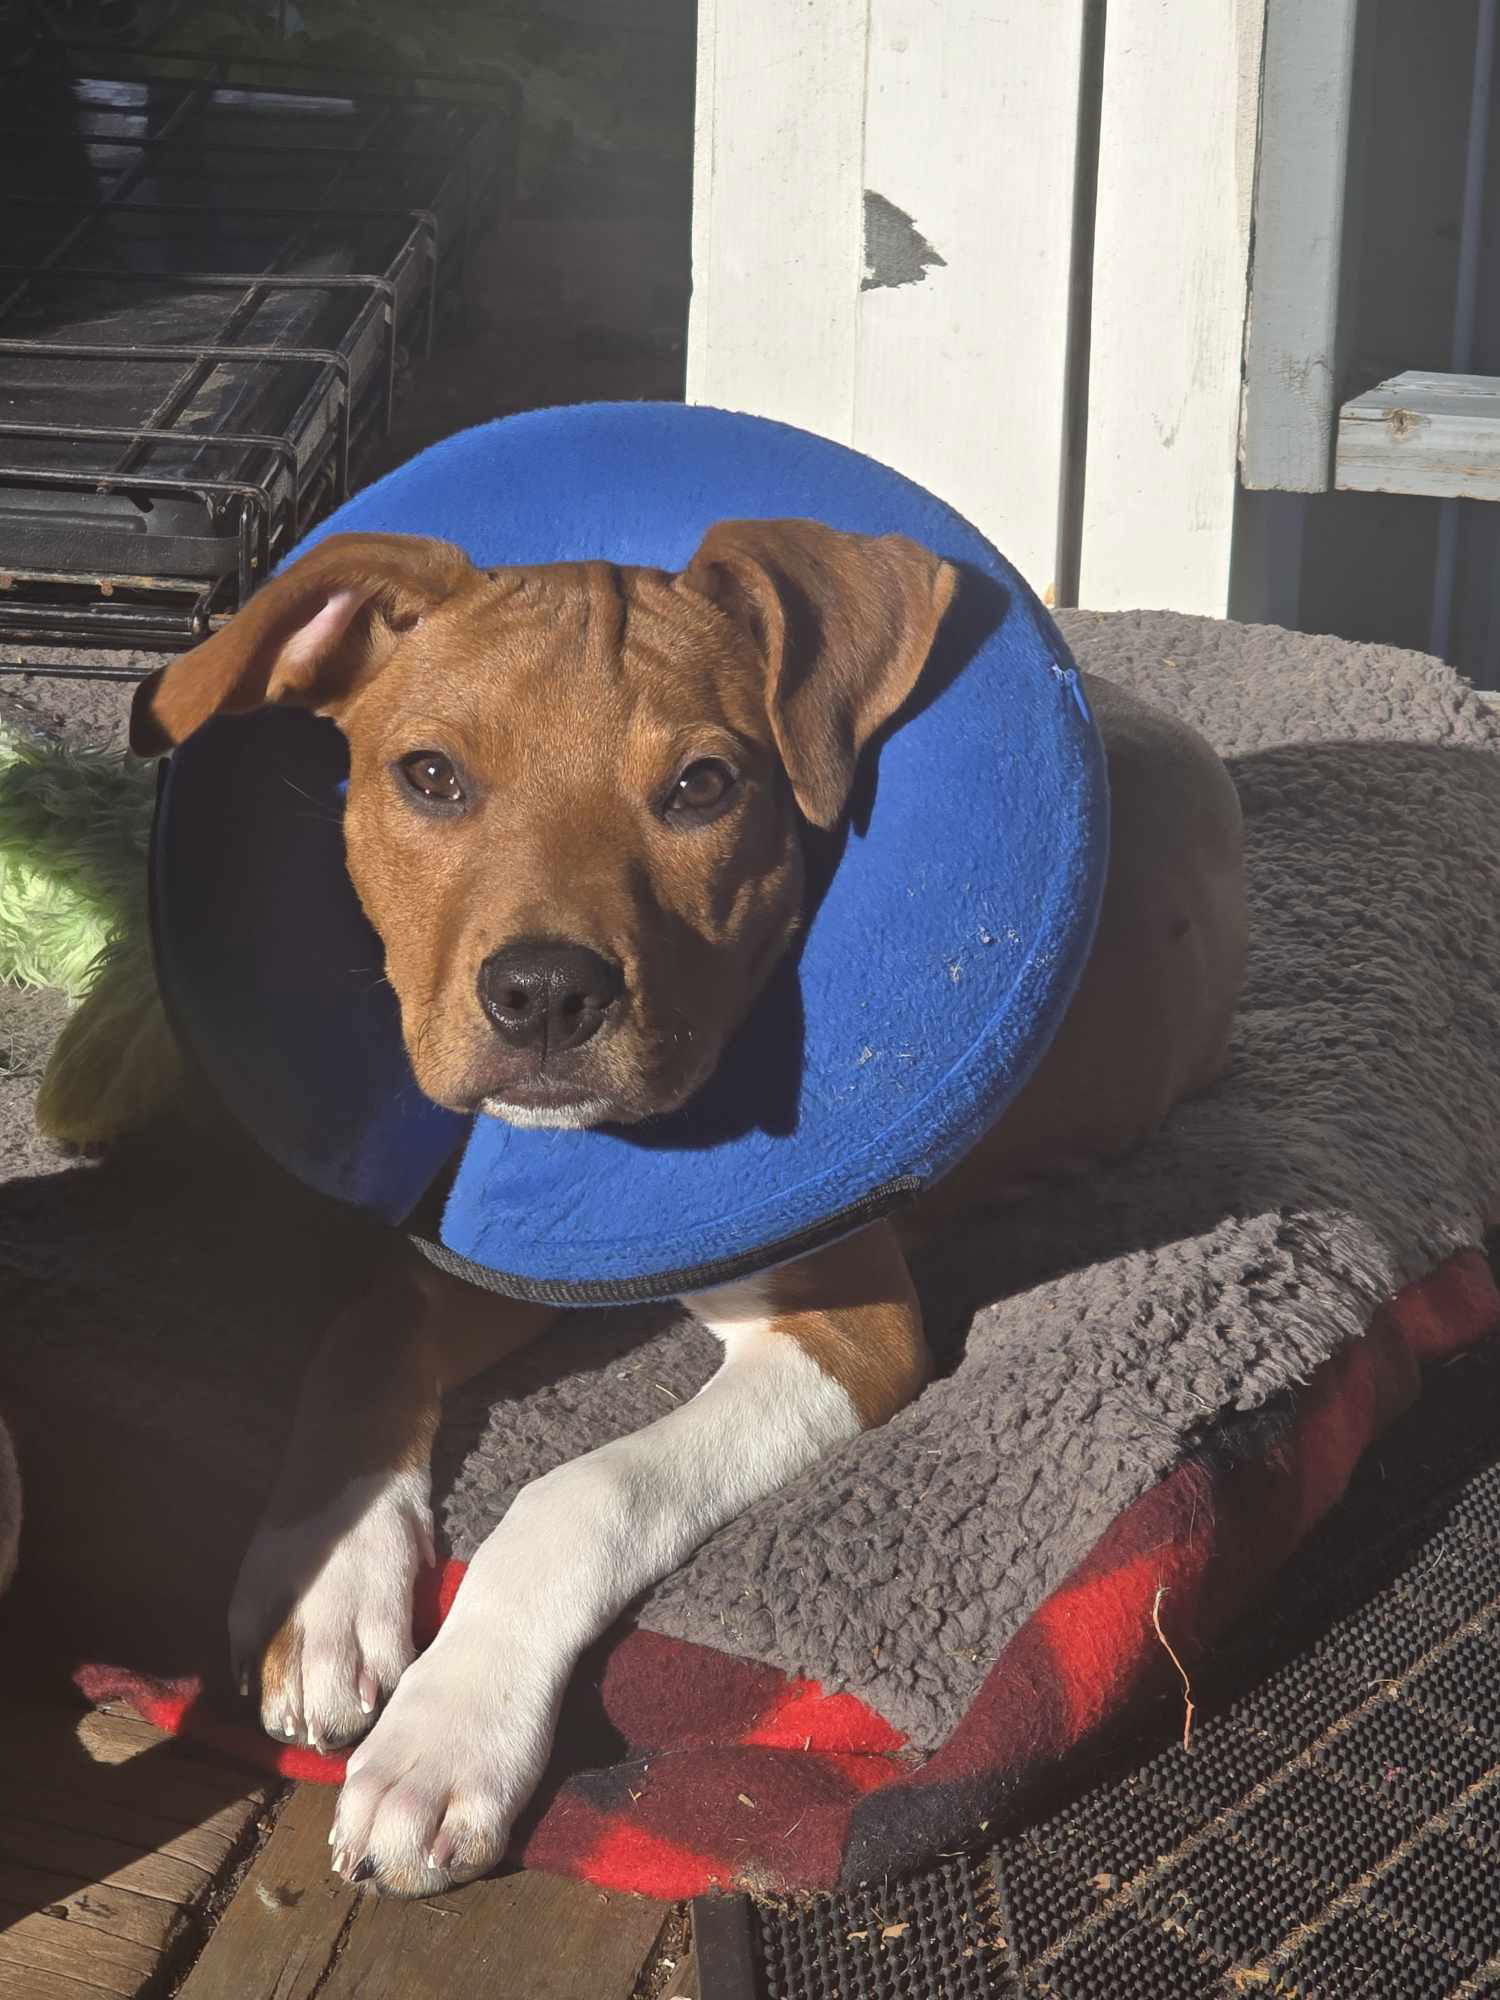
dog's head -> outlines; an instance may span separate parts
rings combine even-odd
[[[952,567],[906,539],[853,537],[804,520],[720,523],[681,574],[595,562],[481,571],[453,546],[421,538],[363,533],[332,536],[273,580],[222,630],[140,687],[132,718],[132,747],[157,755],[213,717],[283,702],[333,718],[351,752],[345,826],[349,873],[384,950],[416,1079],[435,1102],[531,1126],[634,1121],[679,1107],[702,1085],[796,931],[803,903],[802,822],[831,828],[843,812],[862,747],[913,690],[957,581]]]

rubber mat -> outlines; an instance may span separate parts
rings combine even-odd
[[[1181,1703],[1171,1721],[1177,1739],[983,1852],[950,1858],[921,1877],[787,1907],[734,1898],[696,1905],[705,2000],[1188,2000],[1242,1993],[1312,2000],[1459,2000],[1500,1990],[1500,1347],[1494,1342],[1436,1372],[1422,1403],[1377,1446],[1342,1505],[1283,1578],[1274,1611],[1238,1633],[1203,1675],[1185,1748]]]

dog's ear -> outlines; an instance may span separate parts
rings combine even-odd
[[[777,746],[803,815],[819,827],[832,827],[846,804],[861,749],[908,697],[920,675],[959,580],[954,567],[905,537],[850,535],[807,520],[723,521],[710,529],[678,584],[716,602],[749,636],[765,663],[767,708]]]
[[[333,714],[388,658],[399,638],[425,614],[480,575],[454,546],[426,538],[393,534],[348,533],[332,536],[264,585],[226,626],[139,685],[131,708],[130,745],[138,756],[160,755],[217,714],[243,713],[269,703],[292,703]]]

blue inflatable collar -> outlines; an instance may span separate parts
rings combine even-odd
[[[677,1296],[787,1260],[888,1211],[951,1167],[1016,1096],[1060,1023],[1091,942],[1104,873],[1107,815],[1101,750],[1066,646],[1026,585],[974,529],[912,482],[841,446],[766,420],[673,405],[600,405],[527,413],[449,439],[349,501],[301,546],[341,529],[410,532],[450,539],[484,567],[595,558],[678,570],[718,519],[804,516],[850,532],[905,534],[961,567],[961,590],[913,702],[868,761],[848,828],[796,959],[783,967],[699,1096],[673,1116],[634,1128],[526,1132],[435,1107],[412,1082],[378,940],[363,917],[344,868],[340,816],[346,755],[332,725],[282,709],[208,725],[172,756],[161,789],[153,857],[155,931],[163,993],[179,1031],[233,1112],[274,1158],[317,1189],[402,1224],[446,1184],[432,1255],[514,1296],[577,1304]]]

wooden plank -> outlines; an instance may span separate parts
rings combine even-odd
[[[1347,402],[1339,414],[1335,485],[1344,490],[1500,501],[1500,378],[1408,370]]]
[[[67,1827],[58,1828],[14,1813],[0,1813],[0,1860],[89,1881],[112,1884],[177,1905],[194,1903],[204,1892],[210,1878],[204,1868],[192,1862],[146,1850],[137,1845]]]
[[[78,1711],[21,1704],[0,1707],[0,1792],[11,1798],[23,1781],[39,1775],[51,1782],[78,1777],[92,1789],[91,1769],[109,1766],[109,1794],[142,1803],[171,1801],[170,1812],[190,1824],[205,1806],[211,1811],[232,1798],[253,1807],[264,1803],[277,1788],[277,1780],[222,1759],[185,1738],[171,1737],[132,1713],[101,1709]]]
[[[1245,381],[1241,472],[1248,488],[1311,492],[1327,490],[1333,477],[1345,188],[1348,164],[1357,0],[1268,0]]]
[[[662,1904],[529,1872],[472,1885],[452,1895],[417,1903],[372,1901],[364,1905],[319,2000],[469,2000],[478,1992],[490,2000],[629,2000],[669,1912]]]
[[[928,486],[976,522],[1045,596],[1054,586],[1065,416],[1079,86],[1085,0],[950,0],[938,11],[926,0],[871,0],[862,178],[867,197],[887,204],[866,232],[865,273],[859,296],[853,443]],[[783,331],[793,361],[797,328]]]
[[[0,1905],[29,1910],[64,1909],[69,1925],[104,1930],[160,1953],[179,1919],[180,1906],[112,1885],[91,1882],[79,1884],[77,1877],[0,1861]]]
[[[0,1800],[26,1807],[33,1792],[48,1791],[118,1806],[122,1811],[149,1815],[176,1829],[206,1824],[236,1828],[267,1802],[276,1787],[227,1766],[217,1770],[183,1763],[171,1749],[116,1765],[96,1764],[54,1741],[0,1746]]]
[[[215,1764],[135,1717],[16,1703],[0,1709],[0,2000],[50,2000],[60,1994],[133,1996],[159,1978],[162,1960],[224,1869],[269,1792],[266,1784],[227,1764]]]
[[[330,1788],[304,1787],[294,1792],[179,1994],[178,2000],[362,2000],[548,2000],[628,2000],[669,1915],[666,1906],[539,1874],[517,1874],[468,1886],[450,1895],[421,1902],[386,1901],[343,1887],[328,1873],[328,1837],[336,1796]]]
[[[338,1793],[333,1787],[297,1786],[284,1804],[268,1840],[259,1851],[181,1989],[177,2000],[292,2000],[307,2000],[319,1993],[347,1929],[361,1906],[360,1895],[330,1873],[328,1837]]]
[[[1228,604],[1236,493],[1241,380],[1264,0],[1109,0],[1100,125],[1080,603],[1094,609],[1152,606],[1223,616]]]
[[[246,1823],[245,1802],[237,1801],[207,1811],[194,1823],[184,1825],[182,1818],[154,1801],[145,1806],[101,1792],[92,1795],[79,1788],[65,1789],[28,1783],[22,1800],[26,1817],[44,1820],[48,1825],[102,1835],[189,1862],[211,1877],[224,1865]]]
[[[78,1712],[72,1734],[93,1762],[111,1764],[128,1763],[148,1751],[170,1746],[173,1767],[187,1780],[197,1776],[216,1785],[222,1785],[224,1771],[235,1771],[246,1788],[260,1786],[263,1790],[275,1783],[243,1767],[226,1762],[219,1754],[187,1737],[171,1736],[123,1706],[111,1704]]]
[[[955,0],[937,13],[919,0],[701,0],[692,287],[687,363],[687,400],[772,415],[866,450],[933,488],[988,531],[1044,594],[1055,576],[1068,393],[1069,319],[1082,22],[1091,0]]]
[[[0,1963],[0,2000],[101,2000],[101,1989],[69,1974],[60,1974],[30,1966],[13,1966]]]
[[[694,276],[687,352],[687,399],[777,417],[847,442],[853,429],[855,320],[862,268],[861,152],[868,0],[702,0],[699,7],[693,241]]]
[[[45,1971],[130,2000],[158,1968],[159,1952],[96,1928],[76,1928],[69,1920],[37,1911],[0,1911],[0,1968],[12,1978],[23,1972]]]

